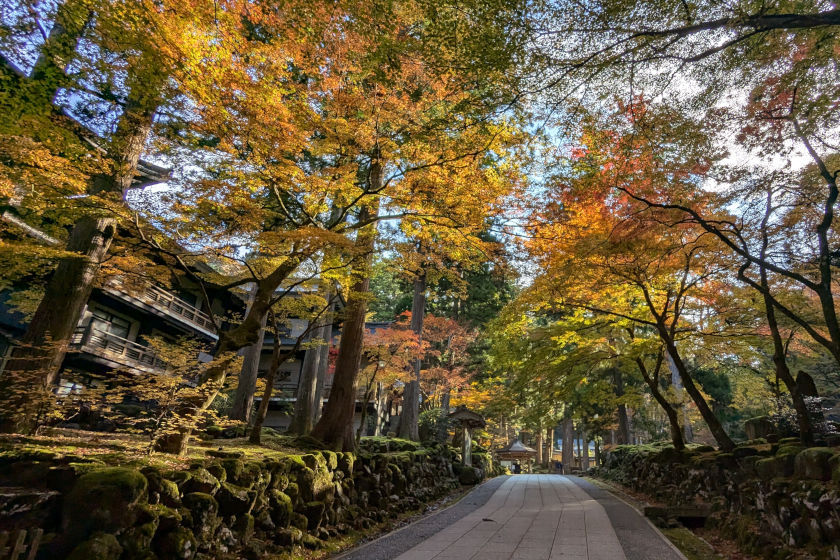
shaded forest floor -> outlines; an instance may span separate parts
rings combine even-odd
[[[15,456],[34,458],[41,456],[45,459],[64,459],[66,463],[77,459],[112,466],[151,466],[170,469],[187,469],[192,461],[206,458],[208,451],[240,452],[242,459],[247,459],[285,455],[297,455],[322,448],[319,442],[311,438],[282,435],[270,429],[263,429],[261,445],[252,444],[244,437],[221,439],[203,439],[199,437],[193,437],[185,455],[180,456],[164,453],[150,453],[150,443],[148,439],[136,434],[101,432],[76,429],[48,428],[38,435],[0,434],[0,453],[6,457]]]

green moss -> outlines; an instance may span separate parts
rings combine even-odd
[[[352,476],[355,460],[355,456],[350,453],[340,453],[337,458],[337,468],[341,470],[345,474],[346,478]]]
[[[300,495],[300,490],[298,484],[294,482],[290,482],[286,488],[285,493],[290,497],[293,502],[297,501]]]
[[[317,538],[313,536],[308,534],[304,534],[302,538],[302,543],[304,547],[313,550],[318,550],[324,547],[324,542]]]
[[[289,465],[289,470],[286,472],[293,472],[299,469],[306,468],[307,466],[303,459],[303,456],[299,455],[289,455],[283,458],[285,462]]]
[[[660,529],[663,534],[686,556],[687,560],[722,560],[722,557],[716,554],[714,550],[704,541],[695,536],[691,531],[683,527],[678,528],[664,529]]]
[[[189,530],[184,527],[176,527],[176,528],[155,538],[153,543],[154,551],[160,559],[189,560],[196,556],[197,546],[197,542],[193,534]]]
[[[235,481],[239,479],[244,469],[244,463],[241,459],[235,458],[227,458],[220,461],[220,465],[226,472],[226,480],[230,480]]]
[[[184,495],[183,501],[184,507],[188,508],[193,514],[193,515],[198,514],[202,515],[207,514],[213,514],[217,513],[219,508],[218,503],[214,497],[207,493],[195,492]]]
[[[331,470],[336,470],[338,466],[338,457],[337,453],[332,451],[325,450],[320,452],[326,463],[327,468]]]
[[[99,533],[77,546],[70,554],[66,560],[118,560],[123,552],[123,549],[114,535],[105,533]]]
[[[402,451],[413,451],[418,449],[422,446],[419,442],[398,438],[391,438],[378,436],[376,437],[363,437],[360,441],[360,448],[366,451],[376,453],[384,453]]]
[[[250,539],[254,532],[254,527],[255,521],[254,516],[248,513],[244,513],[236,517],[237,518],[233,528],[243,541]]]
[[[244,513],[249,510],[252,501],[251,496],[247,489],[227,482],[224,482],[216,496],[220,509],[221,515],[227,517]]]
[[[136,505],[141,502],[145,502],[148,484],[146,478],[137,470],[128,468],[110,467],[90,472],[82,476],[68,495],[65,501],[63,516],[63,526],[72,539],[81,539],[96,531],[113,532],[132,525],[136,516]]]
[[[307,521],[306,530],[313,533],[320,526],[325,508],[324,502],[318,501],[314,501],[304,504],[302,509]]]
[[[288,495],[278,490],[271,490],[269,493],[269,502],[271,509],[271,517],[276,526],[281,527],[288,527],[291,521],[291,517],[293,510],[292,500]]]
[[[300,543],[303,537],[303,532],[299,529],[293,527],[291,528],[282,528],[275,533],[275,539],[278,544],[282,546],[291,546]]]
[[[173,481],[167,478],[157,469],[153,467],[147,467],[141,470],[148,482],[148,488],[149,494],[153,501],[158,501],[169,506],[175,506],[179,505],[181,492],[177,484]],[[183,479],[175,473],[166,476],[172,476]]]
[[[164,532],[170,531],[183,524],[183,515],[176,509],[161,505],[150,506],[154,509],[158,523],[159,531]],[[184,511],[188,511],[185,508]]]
[[[238,478],[232,480],[239,485],[246,487],[254,485],[267,485],[270,474],[265,469],[261,461],[250,461],[245,461],[243,470]]]
[[[221,522],[218,517],[219,505],[215,499],[210,495],[205,493],[196,492],[185,495],[183,501],[184,505],[190,512],[191,523],[194,535],[201,541],[208,541],[212,538]]]
[[[326,461],[322,454],[307,454],[301,456],[301,459],[308,469],[315,470],[326,467]]]
[[[275,473],[272,478],[271,487],[278,490],[283,491],[287,488],[290,482],[289,477],[285,474]]]
[[[121,534],[119,539],[124,551],[123,558],[130,559],[143,559],[147,558],[151,549],[151,544],[160,522],[156,516],[152,521],[128,529]]]
[[[306,531],[308,524],[308,520],[306,516],[302,514],[297,512],[293,512],[291,518],[291,525],[296,528],[302,531]]]
[[[183,486],[184,493],[197,492],[213,494],[220,488],[220,481],[202,466],[196,466],[190,470],[191,477]],[[225,473],[224,469],[218,469]]]
[[[181,487],[192,478],[192,474],[187,471],[172,471],[166,475],[166,478],[176,483],[180,487]]]
[[[832,480],[837,483],[840,483],[840,453],[833,456],[829,461],[829,466],[831,470],[832,474]]]
[[[215,461],[206,466],[208,472],[211,474],[221,483],[227,481],[227,472],[223,466],[217,461]]]
[[[834,455],[834,451],[828,448],[820,447],[817,447],[804,450],[795,456],[794,472],[796,476],[801,478],[827,481],[832,478],[830,462]]]

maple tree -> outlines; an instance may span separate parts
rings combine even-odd
[[[665,425],[675,448],[684,448],[698,413],[722,449],[734,446],[730,407],[757,407],[743,387],[792,404],[802,441],[813,444],[820,432],[794,370],[809,369],[831,379],[840,360],[840,325],[835,304],[838,104],[836,82],[838,10],[825,2],[668,3],[659,0],[572,2],[338,2],[127,2],[18,0],[2,17],[0,75],[0,284],[32,318],[6,366],[2,389],[4,428],[33,428],[43,423],[68,343],[93,288],[118,277],[132,290],[149,281],[196,286],[207,310],[214,299],[250,301],[242,317],[209,316],[218,337],[209,363],[190,370],[194,392],[172,385],[164,414],[193,420],[206,415],[237,366],[230,356],[247,348],[231,416],[250,420],[264,335],[293,314],[309,321],[309,347],[291,431],[311,434],[332,449],[354,449],[359,435],[352,428],[359,383],[364,387],[364,407],[396,379],[405,382],[399,435],[418,440],[419,413],[457,402],[485,410],[506,437],[512,424],[530,427],[541,441],[558,423],[599,438],[614,417],[619,443],[630,440],[630,414]],[[330,400],[316,422],[333,321],[342,325]],[[152,438],[161,450],[183,452],[197,419]],[[391,328],[369,337],[364,324],[371,314],[390,320],[411,303],[411,310]],[[508,259],[524,265],[522,289],[514,301]],[[274,383],[267,384],[252,436],[257,439]],[[168,186],[138,193],[150,174]],[[275,344],[270,378],[286,357]]]
[[[137,173],[137,166],[156,113],[167,91],[167,70],[177,64],[179,50],[160,48],[194,25],[208,22],[206,10],[171,10],[150,4],[81,2],[74,0],[58,4],[51,31],[43,34],[32,69],[27,75],[13,63],[23,52],[11,49],[3,61],[4,80],[15,84],[3,104],[13,107],[4,117],[4,140],[25,139],[3,164],[4,192],[13,208],[24,208],[32,227],[27,220],[10,221],[30,234],[38,231],[38,221],[62,225],[74,223],[56,269],[21,341],[21,345],[6,369],[28,379],[34,371],[44,386],[53,386],[70,337],[93,286],[100,267],[117,232],[117,217],[125,214],[124,201]],[[97,122],[98,115],[77,122],[74,112],[76,97],[86,97],[119,112],[111,134],[97,134],[109,123]],[[21,23],[23,34],[39,24],[39,12],[49,7],[25,2],[18,13],[35,20]],[[37,240],[59,246],[64,241],[35,233]],[[52,176],[45,182],[39,161],[43,155]],[[13,48],[21,43],[14,27],[7,37]],[[7,419],[7,423],[16,424],[20,419]]]
[[[758,5],[740,1],[724,7],[702,2],[684,6],[654,1],[638,3],[607,1],[581,5],[561,2],[554,4],[542,24],[556,31],[557,42],[546,44],[546,63],[553,73],[543,84],[551,91],[577,92],[582,84],[597,95],[612,95],[616,84],[626,88],[628,96],[641,92],[690,114],[701,128],[716,122],[715,141],[751,156],[718,166],[719,196],[702,186],[690,197],[683,192],[662,194],[654,200],[637,191],[638,200],[660,208],[679,209],[706,231],[718,237],[743,265],[738,279],[763,294],[768,324],[776,322],[775,315],[783,315],[800,327],[838,359],[837,326],[831,266],[834,212],[837,199],[837,166],[834,158],[837,116],[833,58],[837,48],[836,31],[840,23],[835,5],[818,2],[771,2]],[[814,295],[822,316],[819,327],[811,318],[812,305],[796,306],[783,291],[772,288],[793,282]],[[810,162],[807,181],[801,180],[797,151]],[[780,376],[791,381],[780,355],[775,359]],[[639,119],[635,132],[644,136],[653,127]],[[792,395],[804,419],[804,406],[793,388]],[[674,139],[691,134],[686,131],[672,130]],[[766,207],[766,215],[755,209],[760,205]]]
[[[581,148],[572,157],[568,178],[561,179],[552,193],[553,202],[535,224],[530,250],[546,272],[536,279],[527,296],[539,308],[572,308],[624,319],[649,327],[655,331],[688,392],[721,448],[730,449],[735,446],[695,383],[677,346],[685,331],[683,317],[695,300],[698,287],[713,281],[722,272],[716,258],[719,251],[715,244],[689,225],[666,226],[669,217],[644,211],[648,208],[614,186],[619,185],[655,197],[662,189],[678,193],[683,182],[689,183],[708,169],[709,152],[672,149],[661,153],[648,138],[631,134],[625,135],[584,125]],[[643,106],[631,105],[623,109],[633,114],[646,110]]]
[[[122,218],[147,247],[208,293],[233,290],[250,283],[256,284],[253,301],[242,322],[229,329],[218,329],[217,357],[253,343],[282,283],[303,266],[315,267],[305,274],[329,282],[337,278],[330,270],[353,271],[342,278],[345,285],[362,284],[371,242],[353,241],[358,231],[373,230],[377,221],[412,216],[418,222],[439,220],[441,228],[461,228],[466,235],[478,201],[468,204],[470,190],[449,189],[450,196],[441,196],[444,184],[495,190],[496,199],[508,188],[499,167],[488,163],[510,137],[507,125],[491,116],[503,88],[486,89],[490,73],[499,85],[502,71],[454,72],[443,65],[448,54],[467,55],[464,43],[444,45],[449,22],[463,15],[442,5],[434,8],[426,38],[401,33],[429,15],[430,6],[419,4],[306,4],[281,12],[266,4],[253,9],[236,2],[212,6],[212,12],[191,4],[94,7],[97,48],[88,60],[80,58],[76,39],[63,38],[63,60],[73,56],[88,78],[107,94],[110,76],[128,68],[121,107],[126,107],[112,141],[120,185],[110,188],[91,178],[91,194],[108,193],[107,212]],[[123,203],[156,113],[155,150],[178,171],[163,197],[147,197],[127,208]],[[80,271],[53,274],[53,285],[79,288],[73,299],[83,305],[108,250],[116,225],[111,214],[95,227],[112,232]],[[35,315],[31,348],[41,347],[45,333],[61,342],[66,334],[54,325],[42,325]],[[107,68],[103,52],[109,48],[117,54],[127,53],[124,68]],[[40,308],[55,307],[54,298],[66,300],[71,296],[49,287]],[[194,264],[202,260],[217,263],[215,273],[198,275]],[[54,315],[72,328],[79,315],[72,310]],[[228,372],[220,365],[207,380],[220,383]],[[505,13],[506,8],[489,4],[483,18]],[[89,227],[77,235],[84,246],[94,239]],[[495,33],[493,29],[474,29],[476,41]],[[61,353],[51,355],[53,372],[60,362]],[[251,247],[248,258],[241,259],[241,246]],[[356,376],[353,358],[347,378]],[[95,206],[99,199],[85,198]]]

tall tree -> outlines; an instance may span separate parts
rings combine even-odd
[[[60,88],[91,93],[100,100],[114,101],[121,113],[113,134],[93,141],[104,148],[104,170],[89,175],[85,189],[86,200],[67,241],[65,253],[46,287],[46,292],[7,368],[24,386],[34,383],[49,387],[54,384],[69,341],[92,289],[100,267],[116,234],[117,216],[125,213],[124,201],[137,173],[137,165],[151,130],[153,118],[165,94],[168,72],[177,61],[177,48],[165,53],[158,44],[177,36],[177,26],[184,21],[201,22],[200,10],[191,15],[176,11],[163,19],[163,9],[125,3],[109,4],[87,3],[73,0],[59,5],[51,32],[44,40],[32,71],[21,88],[25,101],[16,105],[25,113],[58,116],[67,131],[83,141],[96,136],[96,122],[77,123],[61,115],[62,107],[55,102]],[[121,61],[121,68],[101,75],[94,74],[98,59],[110,55]],[[96,46],[95,55],[77,56],[76,45],[83,36]],[[71,62],[83,69],[81,77],[67,75]],[[155,28],[159,33],[150,36],[148,28]],[[86,86],[86,81],[97,84],[92,88]],[[28,10],[35,18],[38,10]],[[88,25],[95,18],[96,26]]]
[[[405,387],[403,399],[403,403],[398,432],[398,437],[418,441],[419,437],[418,426],[421,394],[420,389],[422,359],[419,355],[411,366],[413,370],[413,376]],[[411,314],[411,330],[417,339],[418,346],[422,346],[423,325],[426,309],[426,282],[425,273],[421,272],[414,280],[414,290]]]

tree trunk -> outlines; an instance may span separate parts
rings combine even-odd
[[[535,447],[537,451],[536,461],[539,466],[543,464],[544,451],[542,437],[542,429],[538,428],[536,432],[536,443]]]
[[[310,434],[332,448],[342,451],[352,451],[355,447],[355,440],[353,436],[353,426],[356,398],[356,380],[361,361],[366,309],[366,295],[369,290],[369,278],[366,277],[354,285],[348,299],[336,364],[335,372],[329,398],[320,419]]]
[[[268,312],[262,316],[257,342],[245,348],[242,365],[230,415],[231,419],[248,423],[252,412],[260,361],[264,343],[265,329]]]
[[[326,344],[321,347],[317,373],[316,387],[313,399],[312,418],[311,424],[313,427],[317,423],[321,416],[323,403],[323,395],[327,376],[329,369],[330,352],[332,347],[332,325],[328,325],[327,330],[329,337]]]
[[[574,465],[574,428],[573,421],[569,416],[562,421],[563,434],[562,449],[562,461],[564,474],[570,474]]]
[[[693,442],[693,432],[688,409],[684,403],[674,409],[677,410],[677,422],[682,416],[682,439],[685,444]],[[679,372],[671,356],[666,354],[665,359],[671,375],[671,385],[674,389],[675,395],[679,397],[682,402],[684,389],[681,380]]]
[[[274,343],[272,351],[272,360],[265,379],[265,386],[260,404],[256,413],[249,438],[250,442],[257,445],[261,444],[261,431],[266,417],[274,387],[280,367],[283,362],[281,350],[282,343],[280,339],[278,326],[275,321],[272,321],[274,328]]]
[[[600,438],[596,436],[594,439],[594,447],[595,463],[596,467],[600,467],[603,464],[600,443]]]
[[[418,429],[420,400],[420,376],[422,360],[419,354],[413,365],[414,369],[414,379],[406,385],[404,394],[402,414],[400,420],[398,437],[415,441],[419,441],[419,433]],[[414,289],[411,316],[411,330],[416,335],[419,353],[422,342],[422,330],[425,311],[426,295],[426,280],[425,273],[421,272],[414,280]]]
[[[582,464],[582,470],[585,472],[589,470],[590,466],[589,445],[589,441],[588,436],[585,430],[581,428],[580,432],[580,436],[582,448],[581,460]]]
[[[74,255],[61,259],[47,286],[45,293],[21,341],[21,345],[6,366],[9,383],[1,392],[22,395],[27,393],[26,387],[36,383],[39,392],[55,384],[70,341],[91,293],[101,265],[107,255],[118,225],[112,214],[99,215],[87,215],[79,219],[73,227],[65,249]],[[143,148],[150,132],[159,101],[158,83],[132,83],[126,106],[109,149],[109,156],[113,164],[112,172],[93,178],[89,186],[90,194],[123,199],[131,186]],[[28,431],[33,428],[31,412],[25,404],[20,414],[4,419],[3,428]],[[17,381],[25,384],[14,389]]]
[[[155,444],[155,451],[170,453],[183,456],[186,452],[193,427],[182,427],[177,432],[169,434],[159,439]],[[197,387],[212,383],[219,387],[223,385],[231,368],[232,357],[227,359],[217,359],[205,372],[201,379],[196,382]],[[177,413],[183,417],[187,415],[199,415],[210,406],[218,394],[218,388],[204,397],[197,397],[193,399],[185,400]]]
[[[617,442],[619,445],[631,443],[630,438],[630,426],[625,403],[620,401],[620,399],[625,395],[624,388],[623,375],[619,368],[613,368],[614,391],[619,400],[617,414],[618,420]]]
[[[225,383],[230,363],[230,355],[244,347],[253,344],[257,341],[264,314],[268,313],[274,301],[276,290],[282,283],[313,250],[302,250],[293,254],[269,275],[257,281],[252,304],[242,322],[231,330],[218,332],[219,338],[213,353],[215,361],[219,362],[216,366],[209,368],[203,378],[198,381],[197,386],[212,382],[220,387]],[[192,432],[192,428],[183,428],[176,433],[170,434],[157,442],[156,451],[183,454],[186,450]],[[218,393],[218,389],[205,398],[185,401],[182,407],[184,414],[192,411],[199,413],[205,412],[215,399]]]
[[[322,342],[319,346],[310,347],[306,352],[300,375],[292,419],[288,432],[300,435],[305,435],[311,432],[317,412],[315,408],[320,408],[321,394],[318,383],[322,365],[327,366],[329,346],[332,336],[333,302],[322,320],[322,324],[313,331],[312,340]],[[329,293],[327,297],[332,297]]]
[[[371,280],[365,277],[354,285],[348,298],[335,366],[335,373],[329,399],[324,406],[324,414],[312,430],[312,437],[320,440],[329,447],[338,451],[352,451],[355,447],[355,439],[353,435],[353,420],[356,408],[356,380],[362,359],[362,348],[365,326],[365,315],[367,311],[367,295]]]
[[[306,350],[301,368],[300,376],[295,397],[295,403],[291,423],[287,432],[299,435],[308,435],[314,424],[316,393],[318,385],[318,374],[322,356],[321,347],[317,346]],[[322,327],[313,332],[313,335],[322,335]],[[323,340],[322,336],[313,336],[313,339]]]
[[[776,310],[771,296],[767,270],[765,260],[769,244],[769,240],[766,228],[772,213],[772,191],[768,191],[766,208],[762,223],[762,243],[760,253],[761,259],[759,267],[760,277],[760,292],[762,293],[766,316],[773,343],[773,361],[777,378],[782,380],[790,392],[792,401],[796,411],[800,434],[803,444],[810,445],[814,444],[814,430],[811,415],[808,409],[799,385],[794,378],[787,363],[786,354],[786,347],[782,339],[776,315]],[[744,277],[748,263],[739,269],[739,277]],[[821,272],[830,278],[830,269],[821,268]],[[834,317],[834,305],[832,297],[831,313]],[[833,215],[833,207],[827,210]],[[836,338],[832,337],[836,344]]]
[[[687,392],[697,406],[700,413],[713,435],[721,450],[729,452],[734,449],[735,445],[694,383],[666,327],[659,321],[657,325],[657,329],[678,372],[681,380]]]
[[[548,467],[553,460],[554,442],[554,437],[555,432],[553,427],[547,429],[547,444],[546,449],[547,449],[545,462]]]
[[[785,347],[779,329],[775,315],[775,309],[767,296],[765,296],[765,307],[768,324],[774,346],[773,359],[776,374],[789,390],[797,418],[802,443],[811,446],[814,442],[814,431],[811,416],[803,395],[787,364]]]
[[[366,388],[363,399],[361,404],[360,423],[357,429],[355,439],[355,444],[357,447],[365,429],[365,425],[368,415],[367,408],[373,397],[373,388],[372,384]]]
[[[377,386],[376,409],[376,421],[373,434],[375,436],[383,436],[383,429],[387,420],[387,411],[389,406],[387,392],[383,383],[378,381]]]
[[[653,397],[661,407],[665,413],[669,422],[671,439],[675,449],[682,450],[686,447],[683,439],[682,428],[679,422],[679,413],[671,404],[662,393],[659,386],[659,373],[661,366],[662,358],[660,354],[655,371],[651,375],[646,367],[642,358],[636,358],[636,363]]]
[[[356,398],[356,383],[362,356],[365,320],[370,282],[370,264],[374,247],[376,232],[375,224],[371,224],[358,231],[355,246],[362,263],[355,271],[359,279],[350,291],[347,300],[342,334],[339,347],[332,387],[321,418],[313,429],[311,435],[333,449],[347,451],[355,450],[355,441],[353,435],[353,422]],[[377,161],[371,164],[369,183],[371,190],[377,191],[382,185],[382,167]],[[366,207],[360,212],[359,221],[365,221],[378,214],[378,199],[370,209]]]

